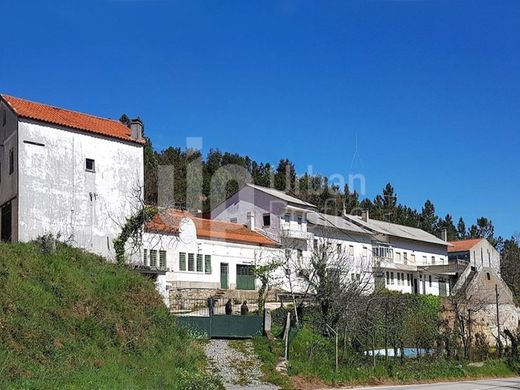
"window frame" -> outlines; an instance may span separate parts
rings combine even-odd
[[[11,147],[9,150],[9,162],[8,160],[9,166],[8,164],[9,171],[8,171],[10,176],[11,175],[14,173],[14,147]]]
[[[187,259],[186,252],[179,252],[179,271],[187,271]]]
[[[187,271],[190,272],[195,272],[195,254],[193,253],[188,253],[187,256]]]
[[[271,225],[271,214],[269,213],[264,213],[262,216],[263,227],[270,227]],[[266,218],[268,223],[266,225]]]
[[[150,267],[157,267],[157,260],[158,260],[157,256],[158,254],[156,249],[151,249],[150,252]]]
[[[86,158],[85,161],[85,170],[86,172],[90,172],[95,173],[96,171],[96,166],[95,159],[90,158]],[[93,163],[92,164],[92,168],[88,168],[89,162]]]
[[[159,250],[159,268],[164,269],[162,268],[166,268],[167,264],[167,251],[165,250]]]
[[[204,273],[204,259],[202,254],[198,253],[196,256],[196,272]]]
[[[211,274],[212,272],[211,259],[211,255],[204,255],[204,273],[207,274]]]

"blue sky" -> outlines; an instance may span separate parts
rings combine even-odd
[[[434,0],[286,1],[131,1],[10,2],[2,5],[0,65],[0,92],[117,119],[122,112],[141,117],[156,148],[186,145],[186,137],[203,137],[204,153],[211,147],[247,155],[257,160],[275,163],[285,156],[295,162],[300,174],[310,165],[323,175],[361,173],[366,176],[367,196],[374,197],[389,180],[394,186],[401,202],[419,209],[427,198],[433,201],[439,213],[464,217],[468,225],[481,215],[491,217],[499,234],[507,237],[520,230],[520,1]]]

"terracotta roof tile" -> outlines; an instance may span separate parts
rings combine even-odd
[[[119,139],[136,143],[145,144],[144,140],[137,140],[131,137],[130,129],[119,121],[95,116],[52,106],[6,95],[0,95],[19,117],[35,120],[62,126]]]
[[[476,239],[471,239],[456,241],[450,241],[451,246],[448,247],[448,252],[456,252],[467,251],[469,250],[483,239],[484,238],[474,238]]]
[[[145,230],[151,232],[167,234],[178,234],[181,220],[185,218],[189,218],[194,222],[197,232],[197,238],[212,239],[263,246],[277,246],[278,244],[261,234],[249,229],[244,225],[228,222],[216,220],[212,220],[196,217],[189,212],[176,210],[166,210],[157,215],[145,226]]]

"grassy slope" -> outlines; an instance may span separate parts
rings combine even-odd
[[[174,320],[168,313],[154,289],[153,283],[136,273],[106,262],[101,258],[59,245],[56,255],[43,255],[36,244],[0,244],[0,388],[94,388],[107,389],[160,388],[205,389],[220,388],[214,379],[206,379],[202,374],[205,362],[202,351],[176,325]]]

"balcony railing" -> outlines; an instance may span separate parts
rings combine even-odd
[[[286,228],[282,227],[281,231],[283,237],[295,239],[300,239],[304,240],[311,239],[313,234],[306,231],[305,231],[292,228]]]

